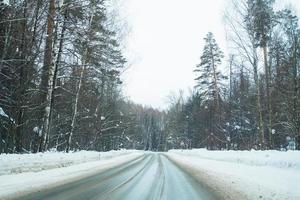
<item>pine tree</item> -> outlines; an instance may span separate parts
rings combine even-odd
[[[119,49],[119,45],[115,37],[116,33],[107,26],[106,8],[103,0],[90,0],[86,2],[88,6],[86,7],[82,7],[80,19],[86,22],[84,26],[79,26],[76,30],[76,37],[74,43],[75,50],[80,53],[81,57],[78,69],[72,69],[79,72],[77,76],[78,80],[75,87],[75,98],[72,100],[73,104],[71,120],[71,128],[68,134],[67,151],[71,148],[71,141],[73,136],[76,132],[85,131],[92,127],[91,135],[93,142],[92,144],[96,143],[101,136],[113,134],[121,128],[118,123],[120,117],[117,111],[117,104],[116,102],[119,97],[119,86],[122,82],[120,80],[120,70],[124,67],[125,61]],[[81,121],[81,119],[92,118],[94,123],[92,126],[86,127],[76,127],[77,121]],[[88,104],[84,103],[84,96],[90,96],[89,102],[93,100],[94,104]],[[101,120],[101,116],[105,116],[105,120]]]
[[[206,103],[210,108],[210,123],[209,127],[210,133],[216,133],[221,131],[222,112],[221,111],[221,96],[223,81],[226,77],[222,75],[218,68],[221,64],[223,56],[224,57],[223,53],[219,47],[212,33],[210,31],[204,39],[205,40],[205,44],[201,58],[201,62],[194,71],[201,74],[195,79],[197,82],[196,88],[199,90],[200,95],[203,96]]]
[[[271,30],[274,24],[274,19],[273,21],[274,16],[273,7],[275,0],[248,0],[247,3],[249,8],[249,12],[246,18],[247,25],[250,30],[255,34],[256,44],[257,47],[261,47],[263,52],[265,74],[266,90],[267,99],[268,117],[268,125],[269,147],[272,147],[272,113],[271,90],[271,67],[268,62],[268,44],[270,37]]]
[[[276,141],[277,145],[286,140],[282,135],[287,132],[289,136],[293,138],[300,138],[300,103],[299,99],[300,95],[299,90],[299,73],[300,69],[299,65],[300,59],[300,31],[298,21],[298,17],[292,14],[291,10],[285,9],[278,12],[276,18],[278,22],[278,31],[274,33],[276,34],[270,47],[271,55],[275,61],[273,67],[276,71],[274,80],[276,89],[272,97],[275,101],[274,113],[277,114],[274,123],[274,136],[277,136]]]
[[[205,43],[205,44],[201,58],[201,62],[194,71],[200,73],[200,75],[195,79],[197,82],[196,88],[198,88],[200,92],[204,94],[205,97],[206,95],[206,100],[214,100],[216,107],[217,112],[219,110],[220,102],[220,92],[221,80],[224,79],[224,78],[218,70],[218,67],[221,63],[222,59],[224,56],[218,45],[211,32],[210,31],[205,39],[204,37]]]

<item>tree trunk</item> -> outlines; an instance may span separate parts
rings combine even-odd
[[[295,137],[296,137],[300,138],[300,124],[299,126],[300,121],[299,116],[300,118],[299,103],[299,99],[300,97],[298,87],[299,89],[298,80],[298,64],[297,60],[298,58],[297,54],[298,48],[297,50],[298,44],[298,40],[297,36],[293,36],[295,37],[294,41],[294,45],[293,58],[294,58],[293,63],[293,108],[292,115],[293,123],[295,127]],[[298,148],[300,148],[300,144],[298,142]],[[296,141],[299,142],[299,139]]]
[[[47,34],[45,50],[44,59],[44,63],[43,67],[42,74],[41,88],[43,93],[47,93],[42,95],[42,103],[45,104],[43,115],[43,120],[42,135],[40,139],[39,150],[41,152],[46,150],[47,146],[47,140],[49,133],[50,122],[51,106],[53,87],[54,72],[53,55],[52,50],[53,52],[53,39],[54,27],[55,5],[55,0],[50,0],[49,5],[49,10],[47,22]]]
[[[267,98],[268,116],[268,124],[269,142],[269,147],[272,148],[273,148],[272,131],[272,107],[271,102],[270,85],[270,76],[271,78],[270,70],[268,64],[267,53],[267,49],[266,44],[263,48],[264,65],[265,69],[265,73],[266,87]]]
[[[217,74],[215,63],[215,59],[213,55],[213,51],[211,46],[210,48],[212,56],[212,61],[213,75],[214,83],[215,97],[214,97],[216,105],[216,111],[217,115],[219,115],[218,119],[218,123],[220,123],[221,119],[220,121],[221,114],[220,111],[219,94],[219,89],[217,83],[217,76],[216,72]]]
[[[85,58],[84,58],[81,69],[80,74],[78,86],[75,99],[74,109],[72,117],[71,125],[71,129],[69,134],[68,137],[66,151],[68,153],[70,149],[72,137],[74,132],[75,125],[78,108],[78,105],[79,99],[82,83],[84,73],[85,69]]]
[[[52,86],[51,97],[50,105],[49,122],[49,131],[48,131],[49,133],[51,129],[52,115],[53,115],[54,99],[56,89],[58,72],[58,68],[61,60],[62,52],[64,44],[64,39],[66,28],[66,24],[68,16],[68,10],[69,9],[65,8],[64,15],[63,23],[60,35],[58,51],[56,59],[54,66],[54,70],[52,82]]]
[[[232,136],[231,132],[232,128],[231,130],[232,122],[231,124],[232,120],[231,122],[232,114],[232,89],[233,91],[232,86],[232,74],[233,76],[232,68],[234,60],[234,55],[231,55],[230,57],[229,70],[230,68],[229,81],[229,117],[228,115],[229,119],[229,125],[227,131],[228,131],[227,136],[228,138],[229,136],[229,141],[227,137],[226,139],[227,143],[227,150],[230,150],[230,147],[231,141],[230,141],[232,137],[230,136]]]
[[[86,65],[87,62],[88,64],[88,60],[89,48],[88,46],[84,47],[86,48],[84,54],[83,53],[82,65],[80,73],[79,81],[77,90],[75,100],[73,115],[72,114],[71,128],[70,132],[68,135],[66,151],[68,153],[69,151],[71,146],[72,138],[74,131],[77,114],[78,108],[78,104],[79,100],[80,92],[82,86],[82,82]],[[91,26],[93,21],[94,15],[94,9],[92,9],[93,13],[92,11],[89,22],[89,29],[91,32]],[[88,42],[89,44],[89,41]]]
[[[254,74],[254,78],[256,89],[256,99],[258,115],[259,130],[260,140],[260,148],[263,148],[265,143],[264,128],[262,115],[261,98],[260,89],[260,85],[259,81],[257,65],[257,61],[254,61],[253,68]]]
[[[23,116],[24,113],[23,108],[23,104],[24,104],[23,100],[25,91],[25,87],[24,85],[26,81],[25,65],[27,64],[25,60],[26,54],[25,56],[26,48],[25,50],[26,37],[27,17],[27,3],[25,0],[24,4],[23,17],[24,18],[22,22],[22,35],[20,51],[20,60],[21,60],[19,72],[19,82],[17,96],[17,110],[16,129],[16,133],[15,131],[16,137],[15,136],[16,142],[16,152],[21,153],[23,150],[23,138],[22,129],[24,117]]]

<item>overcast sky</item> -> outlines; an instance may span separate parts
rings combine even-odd
[[[162,109],[166,108],[168,104],[167,97],[171,92],[176,92],[182,89],[187,93],[190,87],[192,89],[195,84],[193,71],[199,62],[204,43],[203,39],[209,31],[213,32],[220,47],[226,52],[225,34],[223,20],[223,12],[229,0],[124,0],[124,7],[126,18],[131,29],[128,39],[128,45],[126,50],[129,59],[130,67],[123,76],[125,83],[125,95],[129,97],[134,102]],[[290,1],[300,7],[300,0],[278,0],[283,4]]]

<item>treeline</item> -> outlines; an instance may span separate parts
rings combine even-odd
[[[196,83],[195,89],[185,102],[179,94],[177,103],[173,105],[169,111],[171,126],[166,130],[172,138],[181,138],[182,145],[195,148],[200,147],[206,147],[210,149],[263,149],[300,148],[300,30],[297,16],[290,9],[274,10],[275,0],[233,0],[224,17],[227,31],[228,44],[230,51],[229,60],[224,62],[224,55],[217,43],[212,33],[208,33],[204,40],[205,44],[199,63],[195,69]],[[175,147],[180,147],[178,140],[174,140]]]
[[[112,149],[129,148],[158,151],[162,151],[174,148],[195,148],[206,147],[210,149],[275,149],[300,147],[300,30],[297,17],[290,9],[274,10],[275,0],[233,0],[224,16],[230,53],[227,61],[212,33],[208,33],[204,39],[205,45],[198,64],[195,68],[196,87],[187,98],[181,93],[171,96],[169,110],[161,111],[148,107],[144,107],[128,101],[122,95],[122,83],[120,76],[127,64],[121,50],[123,28],[114,16],[117,9],[109,9],[109,3],[103,0],[59,0],[36,1],[30,0],[0,1],[0,153],[41,152],[54,149],[58,151],[83,150],[107,151]]]
[[[81,0],[77,1],[65,0],[61,1],[55,0],[11,0],[7,1],[0,1],[0,153],[29,152],[40,152],[52,149],[66,151],[79,149],[92,150],[108,150],[121,147],[127,140],[124,133],[132,124],[130,114],[121,111],[127,106],[122,96],[120,75],[126,65],[126,61],[122,54],[120,46],[119,23],[115,21],[114,14],[109,12],[107,2],[103,0]]]

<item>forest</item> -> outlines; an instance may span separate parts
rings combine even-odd
[[[208,32],[204,39],[203,51],[199,53],[199,64],[194,66],[195,86],[187,96],[181,91],[168,97],[169,101],[168,109],[162,110],[134,103],[124,95],[122,74],[129,66],[123,51],[124,23],[118,19],[118,9],[111,9],[110,0],[81,0],[77,1],[65,0],[1,0],[0,5],[0,153],[32,153],[52,150],[65,152],[83,150],[108,151],[114,149],[138,149],[156,151],[164,151],[175,148],[206,148],[210,150],[225,149],[241,150],[260,149],[300,149],[300,35],[299,18],[291,8],[277,9],[275,0],[231,0],[224,14],[224,25],[230,53],[226,56],[212,33]]]

